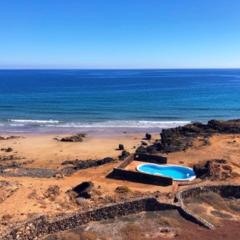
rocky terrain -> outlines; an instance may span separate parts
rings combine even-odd
[[[214,134],[240,134],[240,119],[236,120],[223,121],[211,120],[207,124],[199,123],[193,123],[180,127],[168,129],[163,129],[160,135],[160,140],[155,142],[154,144],[146,147],[141,146],[136,152],[142,152],[155,153],[159,152],[164,153],[168,153],[172,152],[183,151],[192,146],[193,142],[196,138],[201,138],[204,144],[208,144],[208,138]]]

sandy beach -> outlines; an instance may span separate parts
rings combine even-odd
[[[119,144],[124,144],[126,151],[133,152],[135,148],[141,144],[141,140],[144,136],[143,133],[133,134],[129,134],[123,133],[116,135],[105,135],[93,134],[87,135],[83,142],[76,143],[68,142],[64,142],[56,141],[56,138],[62,138],[73,134],[38,134],[40,135],[31,134],[21,135],[21,138],[1,142],[1,148],[12,147],[14,155],[20,158],[23,158],[27,161],[32,161],[26,165],[29,167],[41,167],[56,168],[60,166],[63,161],[76,159],[83,160],[93,159],[94,160],[100,159],[106,157],[110,157],[117,158],[120,152],[116,150]],[[12,155],[11,151],[8,155]]]

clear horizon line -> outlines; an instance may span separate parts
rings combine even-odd
[[[53,68],[27,68],[29,67],[23,68],[14,67],[12,68],[1,68],[0,66],[0,71],[5,70],[236,70],[240,69],[240,67],[183,67],[178,67],[154,68],[147,67],[137,68],[110,68],[112,67],[106,68],[82,68],[74,67],[70,68],[66,67],[58,68],[59,67]]]

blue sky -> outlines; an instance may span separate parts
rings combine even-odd
[[[240,0],[120,0],[43,0],[39,1],[31,0],[12,0],[10,1],[0,1],[0,68],[202,68],[206,67],[217,68],[240,67]]]

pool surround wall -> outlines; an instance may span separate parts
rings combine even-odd
[[[131,162],[136,161],[152,163],[165,164],[167,163],[167,158],[165,157],[153,155],[143,154],[134,154],[136,155],[131,155],[122,162],[118,167],[114,168],[113,169],[107,176],[109,178],[117,179],[121,180],[125,180],[129,181],[155,185],[163,186],[167,186],[172,185],[173,181],[172,178],[167,177],[163,176],[151,175],[148,174],[130,170],[129,169],[125,169]]]
[[[150,163],[163,164],[167,164],[167,157],[160,156],[158,155],[142,154],[135,154],[134,156],[134,160],[137,161],[145,162]]]

